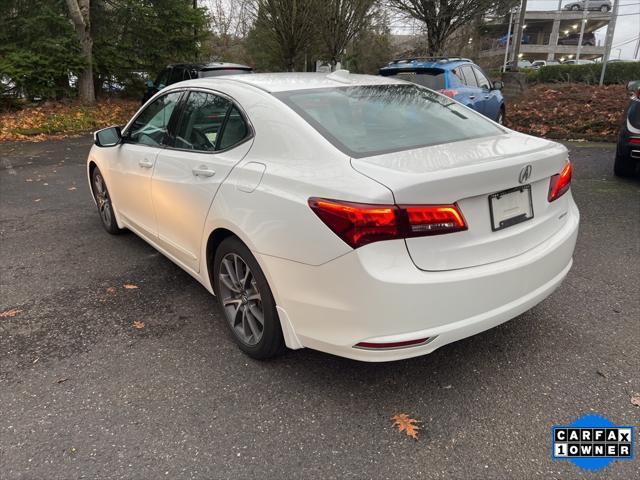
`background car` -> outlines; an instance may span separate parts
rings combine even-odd
[[[640,80],[636,80],[628,83],[628,89],[632,94],[629,104],[622,118],[618,139],[614,164],[614,172],[616,176],[627,177],[635,175],[638,171],[640,167]]]
[[[508,37],[512,43],[513,39],[513,34],[510,35],[509,38],[506,34],[504,35],[498,39],[498,45],[501,46],[506,46],[507,40]],[[529,44],[531,40],[529,35],[525,34],[522,34],[521,44]]]
[[[598,10],[603,12],[607,12],[611,10],[612,4],[610,0],[580,0],[582,1],[574,2],[570,3],[564,6],[564,10],[573,10],[575,11],[584,10],[586,4],[588,10]]]
[[[253,69],[249,66],[239,64],[220,62],[213,62],[205,64],[177,64],[168,66],[160,72],[154,82],[151,81],[147,82],[147,90],[142,99],[143,104],[156,93],[163,88],[172,84],[185,80],[218,76],[252,73]]]
[[[559,65],[560,65],[560,62],[553,60],[536,60],[531,63],[531,68],[536,69],[538,69],[544,66]]]
[[[518,69],[527,69],[532,67],[532,63],[528,60],[518,60],[517,65]],[[514,69],[514,62],[512,61],[508,61],[505,67],[505,71],[513,71]]]
[[[574,59],[570,59],[562,62],[563,65],[579,65],[594,64],[595,62],[591,60],[585,59],[580,59],[578,60]]]
[[[467,58],[431,57],[427,58],[401,59],[393,61],[379,70],[379,75],[403,79],[440,92],[481,113],[491,119],[502,124],[505,118],[506,110],[503,96],[501,90],[503,85],[501,81],[492,82],[484,73],[480,67]]]
[[[573,33],[558,39],[558,45],[578,45],[580,38],[580,33]],[[594,33],[590,32],[583,33],[582,46],[596,46],[596,38]]]

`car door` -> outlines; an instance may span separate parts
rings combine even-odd
[[[158,241],[167,252],[186,267],[195,272],[199,271],[201,245],[204,223],[217,190],[233,168],[248,152],[251,146],[252,131],[246,117],[232,100],[221,94],[205,91],[192,90],[184,100],[179,119],[169,145],[158,154],[152,181],[152,198],[158,221]]]
[[[170,120],[183,91],[173,91],[159,97],[142,110],[123,133],[123,141],[114,155],[109,168],[112,181],[109,185],[118,213],[127,224],[144,236],[153,238],[158,234],[151,196],[151,179],[157,155],[163,147],[162,143],[167,131]]]
[[[481,91],[478,87],[476,78],[470,65],[462,65],[455,70],[459,70],[460,74],[462,78],[463,84],[459,91],[460,99],[456,95],[456,99],[465,105],[477,111],[479,109],[478,104]]]
[[[492,120],[497,120],[501,102],[500,99],[501,95],[499,91],[492,89],[492,84],[488,78],[484,74],[478,66],[471,66],[472,69],[475,74],[480,91],[477,106],[478,106],[477,110]]]

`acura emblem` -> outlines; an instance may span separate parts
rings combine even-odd
[[[520,184],[523,184],[528,181],[531,176],[532,170],[532,165],[528,165],[521,169],[518,179]]]

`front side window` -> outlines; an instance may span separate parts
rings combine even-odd
[[[248,134],[248,127],[239,111],[230,100],[211,93],[192,91],[184,103],[184,107],[179,126],[178,125],[174,146],[177,148],[207,152],[222,150],[232,147],[244,139]]]
[[[329,141],[345,153],[355,158],[418,148],[427,146],[501,134],[505,132],[486,119],[448,98],[416,85],[396,84],[328,88],[283,92],[275,95],[301,116]]]
[[[490,90],[490,83],[489,81],[483,73],[478,68],[474,67],[473,68],[473,72],[474,70],[480,88],[487,89],[485,90]]]
[[[172,92],[158,98],[143,110],[141,114],[137,116],[128,131],[127,142],[143,144],[153,146],[159,146],[162,142],[166,134],[171,116],[183,92]]]

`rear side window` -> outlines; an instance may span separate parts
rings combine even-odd
[[[169,84],[171,84],[179,82],[183,80],[184,78],[184,68],[178,67],[174,67],[171,72],[171,74],[169,80]]]
[[[478,83],[474,74],[472,67],[468,65],[464,65],[459,68],[464,79],[464,84],[469,87],[476,88],[478,87]]]
[[[156,85],[159,89],[164,87],[168,85],[169,76],[171,71],[171,69],[164,69],[159,75],[156,81]]]
[[[219,149],[224,150],[233,146],[241,142],[248,134],[248,128],[241,114],[237,108],[233,105],[227,117],[219,144]]]
[[[396,84],[329,88],[284,92],[275,94],[301,116],[330,142],[346,154],[357,158],[445,143],[500,134],[505,132],[480,115],[443,96],[416,85]]]
[[[390,77],[404,80],[435,90],[441,90],[445,88],[445,72],[442,70],[437,70],[435,69],[431,71],[405,72],[400,72]]]
[[[194,91],[190,93],[184,105],[174,144],[176,148],[206,152],[211,152],[229,148],[241,142],[248,134],[248,128],[241,114],[231,101],[223,97],[211,93],[199,92]]]

